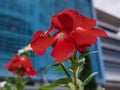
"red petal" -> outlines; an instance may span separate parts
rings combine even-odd
[[[88,30],[88,33],[92,35],[98,37],[96,36],[103,37],[108,37],[107,33],[103,30],[98,28],[94,28],[90,30]]]
[[[35,54],[39,55],[43,55],[46,51],[46,48],[45,50],[35,49],[33,50]]]
[[[64,13],[69,14],[67,15],[71,16],[72,20],[73,18],[74,25],[74,29],[78,27],[82,27],[88,29],[90,29],[96,26],[96,20],[92,19],[93,18],[89,18],[85,16],[84,16],[81,14],[76,10],[75,10],[67,9],[69,10],[65,10]]]
[[[53,17],[52,19],[52,23],[55,28],[60,30],[61,31],[69,33],[70,32],[73,30],[73,21],[72,17],[67,14],[63,13],[62,13],[60,14],[59,14]]]
[[[78,30],[74,31],[71,35],[71,36],[77,43],[79,47],[80,44],[80,46],[93,44],[97,42],[97,38],[91,35],[88,34],[88,32],[87,34],[85,30]]]
[[[31,44],[30,44],[33,50],[36,54],[40,55],[44,54],[46,50],[50,45],[54,43],[55,39],[56,38],[46,38],[40,37],[42,38],[38,38],[32,41]]]
[[[21,57],[20,60],[22,64],[22,65],[24,68],[28,68],[32,67],[32,63],[30,59],[29,58]]]
[[[12,67],[18,68],[22,67],[22,63],[19,61],[14,62],[12,65],[11,63]]]
[[[20,57],[20,56],[16,54],[13,54],[14,60],[16,59],[17,61]]]
[[[73,10],[69,9],[67,10],[66,10],[63,12],[67,14],[72,18],[73,24],[73,29],[75,29],[75,28],[80,26],[82,24],[82,20],[81,16],[77,10]],[[67,21],[66,22],[67,24]]]
[[[85,45],[83,46],[79,46],[77,49],[78,51],[82,53],[86,51],[87,48],[91,46],[92,45]]]
[[[35,69],[31,68],[27,68],[25,72],[26,74],[30,76],[30,77],[38,74],[38,73]]]
[[[73,53],[75,48],[73,44],[70,42],[65,41],[67,40],[61,39],[59,40],[58,40],[55,46],[53,52],[52,50],[51,56],[55,58],[57,62],[62,62],[71,57]]]
[[[52,25],[46,32],[45,34],[46,36],[51,34],[55,29]]]
[[[87,48],[85,47],[81,47],[77,49],[79,50],[78,51],[82,53],[86,51]]]
[[[33,38],[36,39],[40,37],[40,35],[43,35],[45,33],[43,31],[39,30],[40,31],[35,32]]]
[[[72,17],[67,14],[62,14],[58,16],[58,18],[62,26],[62,30],[68,30],[66,31],[64,32],[68,32],[68,33],[72,31],[73,29],[73,21]]]
[[[53,16],[51,20],[53,27],[55,27],[57,29],[61,29],[62,28],[61,24],[58,19],[57,16]]]
[[[91,29],[95,27],[96,25],[96,20],[95,20],[91,18],[86,17],[82,15],[79,16],[82,18],[82,22],[80,26],[87,29]]]

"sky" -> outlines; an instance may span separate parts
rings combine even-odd
[[[120,0],[93,0],[94,6],[98,9],[110,14],[119,18],[120,18]]]

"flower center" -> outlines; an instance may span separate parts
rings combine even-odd
[[[76,30],[83,30],[83,28],[81,27],[77,27]]]
[[[65,34],[61,32],[56,36],[59,38],[63,38],[63,37]]]
[[[21,61],[24,61],[26,59],[23,57],[21,57]]]

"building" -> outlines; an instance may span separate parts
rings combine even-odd
[[[106,30],[109,36],[109,38],[107,39],[102,38],[101,41],[103,42],[101,43],[102,49],[104,62],[105,68],[104,74],[105,72],[105,78],[107,82],[105,85],[105,86],[107,89],[108,90],[119,90],[120,88],[120,76],[119,78],[120,74],[120,20],[119,18],[109,14],[109,13],[102,11],[98,9],[96,9],[98,21],[98,26]]]

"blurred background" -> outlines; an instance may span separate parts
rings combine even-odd
[[[117,1],[111,0],[93,0],[95,9],[96,9],[96,14],[98,22],[98,26],[104,29],[108,32],[109,36],[109,39],[101,39],[101,44],[103,55],[103,59],[104,63],[105,71],[104,70],[105,79],[107,82],[105,86],[106,86],[107,90],[119,90],[120,88],[120,0],[115,0]]]
[[[96,77],[98,88],[103,87],[104,87],[108,90],[120,90],[120,0],[67,0],[0,0],[0,81],[4,80],[4,78],[13,76],[13,74],[8,72],[3,66],[3,64],[6,64],[11,58],[12,60],[12,54],[17,54],[18,50],[28,45],[32,39],[34,32],[41,29],[45,31],[46,30],[50,27],[50,20],[51,16],[52,16],[59,12],[69,8],[79,10],[79,12],[86,16],[93,18],[97,20],[98,27],[102,28],[108,32],[109,38],[107,39],[100,38],[97,44],[92,46],[90,50],[94,51],[98,49],[99,53],[91,55],[92,68],[93,70],[98,72],[98,74]],[[47,74],[43,71],[45,67],[54,61],[52,57],[51,59],[50,53],[52,48],[49,48],[44,56],[40,57],[33,54],[32,53],[31,59],[33,63],[35,68],[41,73],[37,76],[32,78],[32,84],[35,88],[36,83],[41,83],[39,84],[46,83],[48,79],[48,81],[51,82],[61,77],[65,77],[63,73],[57,73],[57,74],[52,71],[54,69],[50,69]]]

